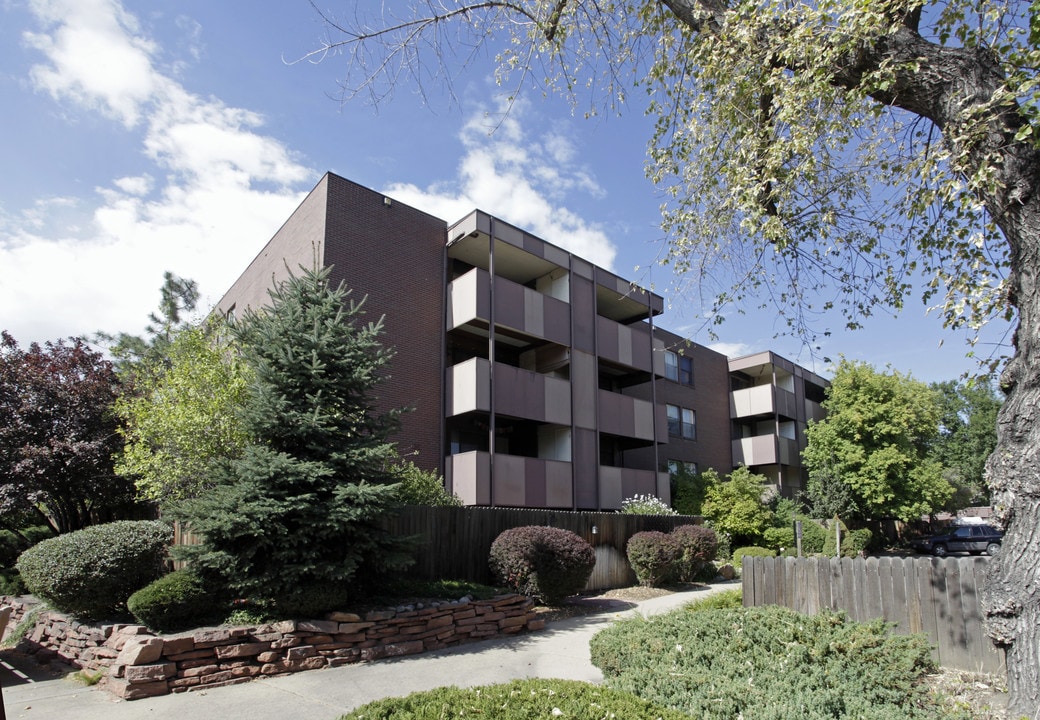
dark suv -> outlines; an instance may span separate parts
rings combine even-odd
[[[978,555],[984,552],[991,556],[999,553],[1003,536],[1003,532],[991,526],[979,524],[952,526],[947,528],[938,534],[921,538],[913,541],[913,548],[919,552],[932,554],[939,557],[945,557],[948,553],[959,552],[968,552],[973,555]]]

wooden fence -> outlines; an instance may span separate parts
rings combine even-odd
[[[924,633],[933,645],[933,656],[940,665],[958,669],[1002,674],[1006,672],[1004,653],[992,644],[985,632],[977,590],[984,581],[988,557],[927,558],[884,557],[863,559],[797,558],[758,558],[744,557],[742,570],[744,606],[779,604],[806,614],[814,614],[824,609],[844,610],[852,620],[865,621],[881,618],[895,625],[894,631],[903,634]]]
[[[383,521],[384,527],[395,536],[414,537],[417,542],[414,566],[407,572],[417,579],[448,579],[467,580],[489,584],[493,582],[488,563],[490,547],[496,537],[507,528],[531,525],[551,526],[573,531],[591,544],[595,550],[597,562],[586,588],[592,590],[629,586],[637,581],[624,553],[627,541],[635,533],[646,530],[668,531],[680,525],[702,523],[700,516],[655,516],[506,508],[409,506],[402,509],[400,513]],[[174,544],[196,544],[200,538],[176,524]],[[182,567],[184,563],[176,562],[175,567]]]
[[[409,572],[417,578],[426,579],[451,578],[487,583],[492,581],[488,564],[490,546],[496,537],[506,529],[527,525],[549,526],[571,530],[591,544],[596,551],[597,563],[586,589],[604,589],[634,584],[635,578],[625,555],[625,544],[633,534],[646,530],[668,531],[680,525],[701,523],[701,517],[683,516],[656,516],[526,509],[465,507],[406,507],[400,514],[386,522],[386,527],[396,536],[417,536],[419,542],[415,564]]]

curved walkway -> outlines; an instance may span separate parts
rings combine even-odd
[[[637,603],[617,602],[614,610],[552,622],[542,631],[468,644],[433,653],[294,674],[205,691],[182,693],[127,702],[67,678],[53,677],[43,668],[16,667],[22,678],[8,666],[0,665],[0,678],[7,720],[20,718],[46,720],[136,720],[140,718],[159,720],[225,720],[236,716],[252,720],[284,720],[288,718],[335,720],[350,710],[373,700],[449,685],[469,686],[490,684],[531,677],[557,678],[601,682],[602,674],[590,661],[589,638],[618,618],[638,613],[646,616],[666,612],[713,593],[740,587],[739,580],[666,595]],[[0,661],[9,661],[5,654],[0,654]]]

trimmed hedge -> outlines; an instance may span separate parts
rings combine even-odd
[[[906,718],[937,720],[951,716],[931,700],[923,676],[934,670],[928,643],[923,635],[903,636],[891,634],[883,622],[853,623],[838,614],[802,615],[786,608],[771,606],[727,610],[679,611],[657,617],[624,619],[594,636],[590,644],[592,662],[603,671],[608,687],[628,692],[705,720],[884,720]]]
[[[132,594],[127,601],[128,609],[137,621],[155,631],[168,632],[194,627],[209,619],[216,619],[220,609],[220,604],[215,595],[207,589],[202,580],[187,568],[167,574]]]
[[[441,720],[445,718],[483,718],[499,720],[530,720],[536,718],[575,720],[602,720],[607,717],[622,720],[690,720],[685,715],[639,698],[632,694],[578,681],[555,679],[527,679],[501,684],[467,688],[445,687],[414,693],[402,698],[387,698],[364,705],[343,716],[339,720]]]
[[[563,598],[580,592],[586,585],[596,562],[595,553],[591,545],[575,533],[565,529],[541,526],[525,526],[506,530],[497,537],[491,546],[489,562],[493,573],[507,586],[519,593],[539,598],[548,605],[558,604]]]
[[[669,579],[673,572],[679,556],[680,548],[679,540],[676,536],[658,531],[642,531],[631,536],[626,547],[627,558],[641,586],[658,587]]]
[[[86,618],[102,618],[126,613],[126,602],[130,595],[162,574],[167,547],[172,540],[172,530],[164,523],[157,521],[120,521],[88,527],[82,530],[44,540],[23,553],[17,561],[17,568],[30,592],[47,602],[58,611]]]

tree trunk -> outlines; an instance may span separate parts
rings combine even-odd
[[[983,588],[983,605],[990,637],[1006,650],[1010,700],[1010,716],[1034,718],[1040,714],[1040,456],[1040,357],[1037,352],[1040,341],[1040,291],[1036,284],[1040,265],[1040,210],[1035,196],[1019,209],[1023,233],[1019,236],[1020,242],[1013,242],[1013,291],[1018,301],[1019,323],[1015,338],[1015,355],[1000,378],[1007,397],[998,417],[998,445],[987,463],[987,479],[992,495],[991,501],[1005,534],[1001,553],[991,564],[988,582]]]

